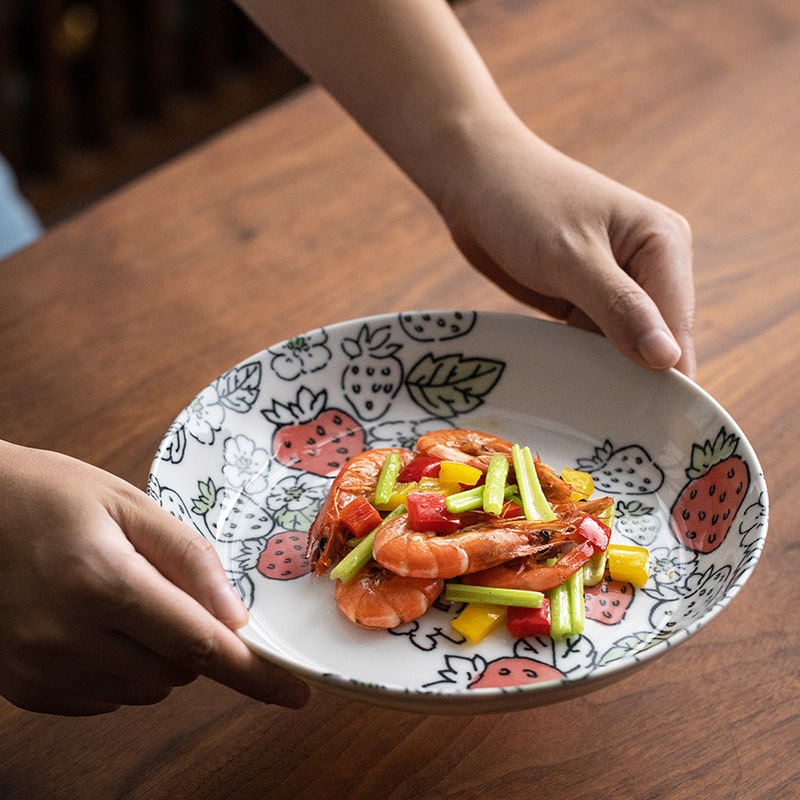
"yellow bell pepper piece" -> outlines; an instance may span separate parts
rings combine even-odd
[[[437,492],[441,494],[449,495],[462,491],[459,483],[444,483],[439,478],[423,477],[417,482],[395,483],[393,490],[387,502],[374,504],[377,509],[383,511],[390,511],[402,504],[406,504],[407,496],[410,492]]]
[[[588,499],[594,493],[594,486],[592,476],[587,472],[570,468],[564,468],[561,473],[561,478],[572,486],[572,492],[570,496],[570,501],[577,502],[584,499]]]
[[[493,631],[505,624],[506,616],[506,607],[497,605],[480,603],[469,603],[458,616],[451,621],[452,628],[463,636],[471,644],[478,644]]]
[[[612,579],[624,582],[628,582],[640,588],[646,584],[649,577],[649,551],[643,547],[630,545],[610,544],[607,549],[607,561],[609,574]]]
[[[476,485],[484,473],[479,469],[470,465],[456,462],[442,461],[440,465],[439,481],[444,484],[458,484],[468,486],[472,486]]]

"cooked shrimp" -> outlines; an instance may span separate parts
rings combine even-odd
[[[489,568],[466,575],[463,582],[475,585],[527,590],[543,592],[556,587],[565,581],[588,561],[595,551],[591,543],[579,540],[554,564],[550,566],[543,564],[541,552],[525,558],[508,561]],[[586,514],[599,514],[610,506],[614,501],[608,497],[602,497],[594,500],[565,504],[559,507],[559,519],[563,527],[563,534],[560,538],[560,546],[576,540],[570,538]]]
[[[437,579],[402,577],[371,561],[350,583],[337,582],[335,592],[336,604],[349,620],[363,627],[387,629],[415,620],[424,614],[436,600],[443,588],[444,580]]]
[[[582,516],[587,514],[595,516],[599,516],[613,505],[613,499],[607,495],[593,499],[557,504],[554,510],[558,513],[561,518],[568,521],[570,520],[575,524],[579,523]]]
[[[517,518],[505,520],[487,516],[484,521],[461,529],[453,534],[443,535],[414,531],[408,526],[408,514],[403,514],[382,525],[377,531],[373,547],[373,558],[383,566],[400,575],[424,578],[450,578],[488,568],[509,560],[551,548],[559,523],[533,521]]]
[[[324,574],[332,564],[339,561],[349,550],[346,543],[349,536],[346,528],[341,521],[341,510],[357,496],[370,497],[374,491],[382,468],[387,455],[393,452],[398,453],[404,466],[414,458],[414,452],[399,448],[370,449],[357,455],[346,463],[333,483],[309,530],[309,540],[307,554],[314,557],[314,569],[317,574]]]
[[[592,544],[585,542],[575,546],[554,564],[549,566],[534,558],[520,559],[514,562],[499,565],[464,576],[462,582],[466,584],[499,588],[520,589],[543,592],[556,587],[564,582],[587,562],[593,553]]]
[[[567,502],[572,492],[572,486],[558,475],[553,468],[542,462],[538,457],[533,460],[537,476],[542,487],[543,492],[547,500],[551,503],[558,504]]]
[[[417,439],[417,449],[421,454],[435,457],[444,460],[467,464],[485,471],[492,456],[498,453],[505,455],[511,460],[512,443],[496,436],[477,431],[460,429],[443,429],[424,434]]]

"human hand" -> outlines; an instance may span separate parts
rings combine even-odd
[[[499,123],[499,115],[475,140],[451,176],[440,208],[456,243],[470,262],[510,294],[554,317],[583,328],[602,332],[622,353],[640,365],[656,370],[675,366],[692,378],[696,369],[692,333],[694,304],[691,233],[688,223],[674,211],[565,156],[536,137],[514,117]]]
[[[104,471],[59,454],[28,449],[0,442],[0,631],[0,693],[16,705],[32,711],[83,716],[111,711],[122,705],[152,704],[165,698],[172,689],[204,675],[263,702],[298,708],[306,702],[308,689],[301,681],[253,654],[232,630],[246,623],[248,612],[235,594],[211,545],[130,485]]]

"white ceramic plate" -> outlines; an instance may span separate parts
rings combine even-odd
[[[530,317],[469,311],[430,311],[387,315],[346,322],[289,339],[248,358],[201,391],[169,428],[154,460],[148,490],[157,501],[214,543],[231,580],[251,610],[251,621],[240,634],[255,651],[321,688],[362,701],[425,713],[476,713],[509,711],[563,699],[614,681],[688,638],[718,614],[741,588],[757,562],[767,530],[767,493],[758,460],[736,422],[707,394],[678,372],[650,373],[627,362],[601,337]],[[586,633],[556,644],[548,638],[515,640],[500,630],[475,647],[464,642],[448,624],[458,610],[439,603],[417,622],[384,633],[360,629],[345,619],[334,606],[332,581],[311,575],[304,555],[308,528],[335,474],[348,455],[369,447],[412,446],[421,432],[444,427],[476,428],[528,446],[553,468],[580,467],[593,473],[598,494],[612,494],[618,507],[613,541],[643,544],[651,551],[652,576],[644,589],[613,583],[605,592],[587,594]]]

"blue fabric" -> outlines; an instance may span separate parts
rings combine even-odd
[[[15,176],[6,160],[0,155],[0,259],[28,245],[37,239],[43,233],[43,227],[35,212],[20,193]]]

